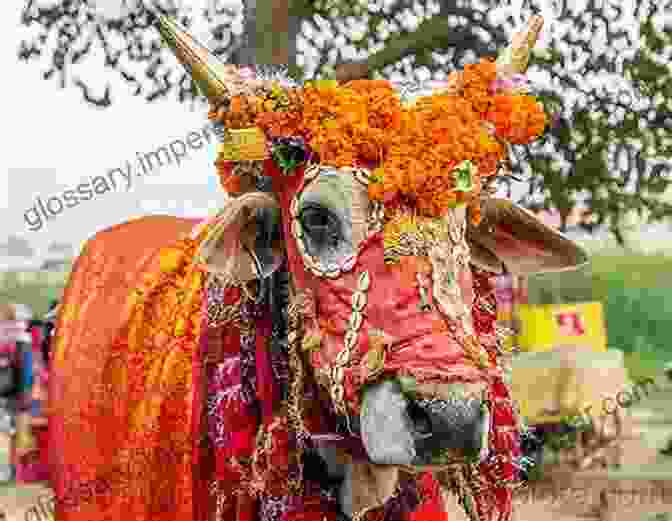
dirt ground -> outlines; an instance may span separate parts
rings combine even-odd
[[[663,456],[660,451],[672,436],[672,384],[663,385],[639,404],[627,411],[630,426],[628,435],[623,445],[623,459],[621,468],[577,472],[560,465],[545,467],[543,474],[544,478],[518,494],[515,505],[513,521],[672,521],[672,457]],[[449,507],[450,521],[469,521],[459,506],[453,498]],[[660,517],[655,514],[666,514],[670,517]]]
[[[655,514],[672,513],[672,480],[667,481],[664,488],[661,482],[637,482],[637,488],[630,488],[633,483],[620,482],[620,486],[614,481],[595,479],[576,482],[574,486],[554,489],[550,486],[531,488],[523,493],[515,502],[513,521],[642,521],[655,518]],[[469,521],[459,505],[454,500],[449,509],[449,521]],[[606,490],[606,494],[601,493]]]
[[[578,479],[574,476],[572,486],[564,487],[559,482],[557,487],[550,483],[540,484],[521,493],[516,501],[513,521],[634,521],[655,520],[655,513],[672,513],[672,480],[620,480],[592,478]],[[48,521],[52,519],[42,515],[38,517],[26,513],[37,503],[39,498],[51,493],[47,488],[40,485],[0,488],[0,504],[6,515],[5,521],[32,521],[39,520]],[[457,503],[453,501],[449,509],[450,521],[469,521]],[[603,490],[609,491],[606,495],[609,508],[599,508],[605,498],[599,498]]]

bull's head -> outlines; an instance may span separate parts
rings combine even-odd
[[[170,20],[160,20],[161,32],[211,103],[213,119],[218,119],[224,141],[218,165],[221,174],[237,181],[228,185],[234,197],[219,216],[210,237],[203,243],[202,252],[209,265],[233,281],[268,277],[286,258],[297,299],[301,300],[304,331],[302,347],[310,360],[316,379],[329,394],[335,410],[362,439],[371,462],[413,467],[445,464],[468,454],[483,454],[487,444],[488,419],[487,388],[497,367],[480,342],[472,323],[472,264],[496,273],[505,270],[517,274],[566,269],[584,263],[587,257],[578,247],[537,220],[532,214],[505,200],[488,197],[485,175],[477,175],[488,161],[450,162],[452,150],[436,145],[436,173],[423,172],[416,162],[414,178],[388,177],[385,161],[396,154],[396,171],[404,170],[404,142],[364,151],[365,161],[353,151],[352,162],[323,160],[330,154],[328,136],[322,139],[323,148],[303,146],[286,135],[280,140],[267,116],[279,107],[278,99],[293,104],[287,90],[245,77],[238,68],[224,65]],[[262,147],[256,158],[231,156],[231,126],[253,127],[256,120],[274,141],[271,158]],[[537,19],[496,65],[500,77],[525,71],[528,52],[541,28]],[[264,116],[247,123],[228,116],[233,96],[235,103],[257,104]],[[474,139],[492,140],[493,150],[501,150],[492,130],[482,121]],[[442,90],[448,97],[470,87],[457,75]],[[449,184],[436,183],[429,191],[413,186],[414,180],[433,176]],[[310,92],[318,98],[320,86],[305,91],[303,111],[309,111]],[[260,131],[244,130],[253,138],[246,151],[252,154]],[[407,120],[388,123],[402,136]],[[370,83],[381,90],[377,99],[383,99],[390,86]],[[492,162],[492,177],[505,161]],[[281,231],[271,232],[273,223],[281,224]],[[421,100],[431,109],[431,98]],[[312,138],[304,135],[304,146]],[[480,210],[480,221],[472,217]]]

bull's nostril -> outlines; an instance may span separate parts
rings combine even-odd
[[[424,438],[428,438],[432,436],[432,424],[431,419],[424,409],[414,402],[411,402],[408,407],[407,412],[414,428],[415,434],[419,437]]]

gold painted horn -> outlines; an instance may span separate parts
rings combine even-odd
[[[172,19],[163,15],[158,18],[156,24],[157,28],[163,39],[187,71],[200,92],[212,102],[216,101],[234,94],[235,86],[239,87],[243,81],[236,66],[223,63],[206,47],[198,41]]]
[[[521,74],[525,73],[528,67],[531,51],[534,47],[538,39],[545,20],[541,16],[535,15],[529,21],[526,28],[514,35],[510,44],[503,52],[500,56],[497,61],[498,68],[501,72],[511,74]]]

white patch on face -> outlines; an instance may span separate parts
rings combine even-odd
[[[415,441],[408,411],[408,403],[404,395],[400,391],[396,382],[386,381],[367,390],[364,394],[360,416],[362,441],[371,461],[377,464],[387,464],[410,465],[416,457]]]

